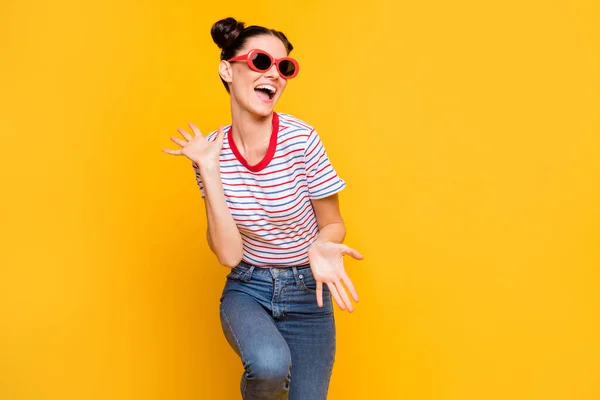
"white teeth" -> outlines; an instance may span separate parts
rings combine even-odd
[[[272,95],[276,93],[276,88],[270,85],[260,85],[254,88],[257,89],[266,89],[270,91]]]

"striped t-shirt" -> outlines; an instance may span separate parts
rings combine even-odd
[[[243,244],[243,261],[259,267],[300,265],[308,263],[308,248],[318,234],[317,221],[310,200],[324,198],[342,190],[346,184],[337,174],[315,129],[299,119],[285,113],[273,113],[273,128],[269,146],[265,157],[256,165],[250,166],[240,153],[230,134],[231,125],[224,126],[224,141],[220,156],[220,170],[226,202],[240,232]],[[198,166],[193,162],[197,183],[204,198],[205,194]],[[217,130],[207,135],[207,140],[212,141],[216,138]]]

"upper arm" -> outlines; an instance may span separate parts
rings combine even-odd
[[[345,181],[339,176],[331,163],[326,150],[317,131],[313,129],[308,136],[306,146],[304,158],[309,197],[313,200],[318,199],[323,199],[341,191],[346,185]]]
[[[340,210],[338,193],[319,199],[312,199],[311,201],[316,218],[319,230],[330,224],[337,223],[343,223],[343,219]]]

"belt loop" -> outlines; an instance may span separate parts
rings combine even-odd
[[[299,274],[296,266],[292,266],[291,268],[293,272],[294,278],[296,285],[298,285],[300,283]]]
[[[248,269],[244,274],[243,278],[242,279],[243,281],[248,282],[251,280],[252,274],[255,268],[255,266],[253,265],[247,264],[245,265],[249,268]]]

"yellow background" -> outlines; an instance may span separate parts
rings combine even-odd
[[[335,167],[349,184],[341,198],[348,229],[347,243],[365,254],[365,261],[346,263],[361,298],[353,315],[337,310],[338,350],[329,399],[487,400],[492,399],[588,400],[600,398],[599,268],[600,264],[600,4],[596,1],[388,1],[348,2],[148,1],[3,1],[0,10],[1,245],[0,250],[0,398],[4,400],[39,399],[238,399],[241,365],[221,333],[217,306],[227,270],[219,266],[206,245],[204,209],[189,161],[161,153],[163,147],[176,147],[168,137],[192,120],[206,133],[229,121],[228,97],[217,75],[219,51],[208,34],[212,23],[226,16],[283,30],[293,43],[302,73],[288,87],[276,110],[294,114],[318,128]]]

